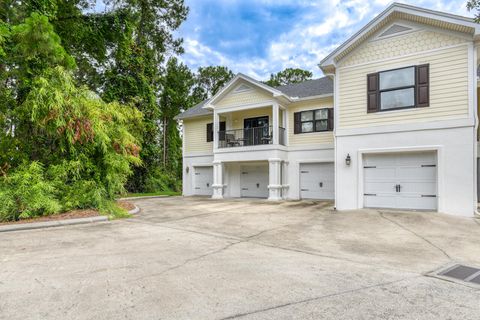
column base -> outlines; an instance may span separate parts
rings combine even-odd
[[[280,185],[270,185],[268,186],[269,192],[269,196],[267,200],[270,201],[281,201],[282,199],[282,186]]]

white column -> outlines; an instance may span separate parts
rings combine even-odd
[[[283,199],[287,199],[288,191],[289,187],[288,180],[288,161],[283,161],[282,164],[282,197]]]
[[[271,158],[273,159],[268,159],[269,163],[269,185],[268,187],[269,191],[269,195],[268,200],[277,201],[282,199],[281,194],[282,187],[281,182],[281,164],[282,160],[278,158]]]
[[[223,199],[223,187],[224,189],[223,180],[223,171],[224,169],[223,162],[219,161],[214,161],[213,164],[213,183],[212,187],[213,189],[213,193],[212,198],[215,199]]]
[[[214,119],[213,126],[213,135],[214,149],[217,149],[218,147],[218,140],[219,122],[219,117],[218,113],[214,110],[214,114],[213,119]]]
[[[274,103],[272,107],[272,115],[273,121],[272,125],[273,129],[273,144],[276,145],[279,143],[279,107],[278,103]]]

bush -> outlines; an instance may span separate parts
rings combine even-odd
[[[176,177],[175,173],[167,173],[161,170],[155,170],[152,174],[148,175],[145,182],[145,192],[149,193],[150,192],[169,191],[173,191],[177,192],[181,190],[181,180]]]
[[[59,202],[55,197],[55,185],[44,178],[44,167],[38,162],[33,162],[30,164],[23,164],[16,168],[9,176],[5,177],[0,180],[0,221],[5,221],[23,219],[52,214],[60,212],[62,208]]]

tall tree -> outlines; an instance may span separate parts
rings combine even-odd
[[[295,83],[303,82],[312,78],[313,74],[309,71],[297,68],[286,68],[286,69],[275,74],[271,74],[269,80],[265,82],[267,84],[273,87]]]
[[[193,91],[193,96],[196,103],[198,103],[211,97],[229,81],[234,77],[234,73],[227,67],[223,66],[209,66],[207,67],[200,67],[197,72],[195,78],[195,85]]]
[[[478,23],[480,23],[480,0],[468,0],[466,6],[469,11],[475,11],[475,21]]]

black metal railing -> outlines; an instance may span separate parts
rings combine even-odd
[[[273,126],[261,126],[263,127],[258,127],[239,129],[220,131],[218,132],[219,136],[219,148],[241,147],[246,146],[264,145],[273,143]],[[280,127],[279,128],[279,143],[285,146],[285,129]]]

